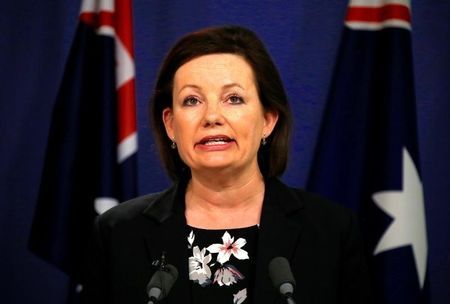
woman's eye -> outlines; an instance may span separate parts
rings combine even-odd
[[[190,96],[186,98],[185,98],[183,102],[183,105],[188,106],[193,106],[199,103],[200,102],[196,97]]]
[[[228,98],[230,99],[228,99],[231,104],[240,104],[244,102],[243,98],[237,95],[233,95]]]

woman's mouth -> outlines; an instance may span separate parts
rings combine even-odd
[[[215,135],[213,136],[207,136],[201,139],[196,145],[209,150],[209,148],[225,148],[235,141],[234,139],[228,136],[224,135]]]

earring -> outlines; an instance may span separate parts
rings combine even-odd
[[[261,140],[261,143],[263,146],[267,144],[266,135],[264,134]]]
[[[172,140],[171,147],[172,149],[176,149],[177,147],[174,137]]]

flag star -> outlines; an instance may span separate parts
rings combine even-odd
[[[376,205],[386,213],[393,218],[393,221],[382,236],[375,249],[374,255],[393,249],[405,246],[411,245],[412,247],[414,258],[420,286],[423,288],[425,278],[427,258],[427,241],[424,206],[423,189],[416,167],[408,151],[403,147],[403,181],[402,190],[396,191],[383,191],[374,193],[372,197]]]

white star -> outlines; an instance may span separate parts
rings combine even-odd
[[[374,255],[378,254],[382,252],[401,247],[411,245],[415,261],[420,286],[423,288],[426,270],[427,252],[427,241],[424,206],[423,189],[417,170],[408,151],[403,147],[403,186],[401,191],[383,191],[374,193],[372,197],[376,205],[386,213],[392,217],[393,221],[381,238],[374,251]]]

